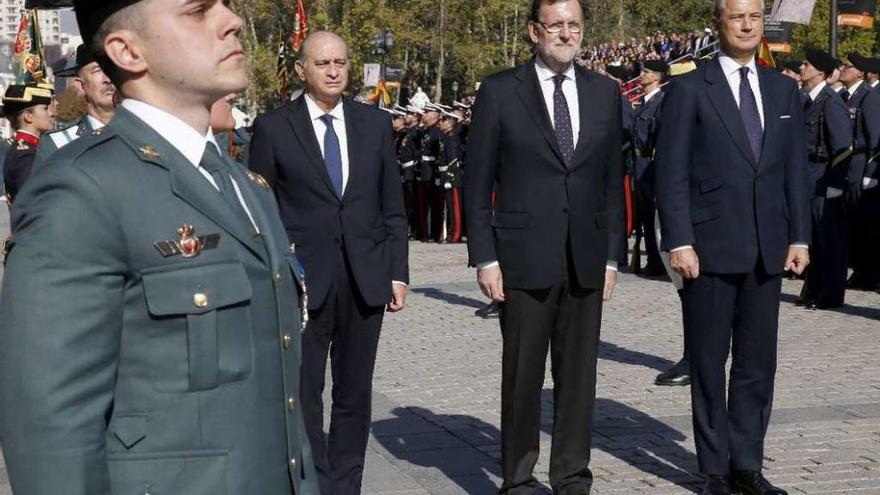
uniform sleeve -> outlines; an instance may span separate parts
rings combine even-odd
[[[866,138],[869,159],[880,152],[880,91],[874,90],[867,94],[863,103],[863,115],[865,120]],[[878,158],[868,162],[864,173],[864,177],[873,178],[876,174]]]
[[[13,206],[13,244],[8,256],[0,306],[0,377],[0,434],[12,488],[16,493],[39,495],[62,493],[70,495],[110,494],[109,475],[105,446],[106,421],[112,409],[122,322],[125,275],[124,237],[105,194],[94,180],[68,163],[35,176]]]

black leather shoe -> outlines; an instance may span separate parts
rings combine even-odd
[[[730,485],[732,489],[745,495],[788,495],[786,491],[771,484],[760,472],[752,471],[739,471],[733,470],[730,476]]]
[[[498,304],[494,301],[489,303],[486,307],[479,309],[475,311],[475,316],[477,316],[486,319],[499,317],[499,311]]]
[[[658,375],[655,380],[655,384],[659,386],[685,386],[690,385],[691,381],[689,361],[685,358],[684,358],[670,368],[670,369]]]
[[[658,266],[648,265],[641,271],[641,275],[649,277],[657,277],[668,274],[665,269],[662,265]]]
[[[720,475],[706,475],[706,481],[700,494],[703,495],[732,495],[731,487],[726,476]]]

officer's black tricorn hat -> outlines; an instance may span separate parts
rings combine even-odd
[[[796,73],[800,73],[800,68],[801,62],[796,60],[791,60],[784,63],[783,68],[791,71]]]
[[[611,65],[607,65],[605,68],[605,72],[610,76],[616,79],[620,80],[625,81],[629,78],[629,74],[626,68],[621,66]]]
[[[643,63],[643,68],[653,72],[662,73],[667,73],[669,70],[669,65],[665,61],[659,60],[648,60]]]
[[[142,0],[73,0],[73,4],[80,33],[85,43],[94,53],[95,47],[90,46],[95,35],[105,20],[120,10],[124,8],[137,3]]]
[[[8,86],[2,98],[3,107],[2,112],[3,116],[10,116],[20,111],[37,105],[46,104],[51,104],[54,91],[43,85],[39,85],[31,83],[23,85],[15,84]]]
[[[827,75],[831,75],[834,70],[840,66],[839,62],[829,54],[827,52],[817,49],[810,48],[806,50],[805,57],[806,60],[817,69],[823,72]]]
[[[77,47],[75,56],[73,60],[68,60],[64,68],[55,72],[55,76],[60,77],[71,77],[75,76],[81,68],[95,61],[91,51],[85,44],[83,44]]]

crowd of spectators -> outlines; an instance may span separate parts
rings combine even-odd
[[[688,56],[698,58],[711,54],[715,48],[715,36],[710,27],[689,33],[668,33],[658,32],[653,35],[642,38],[632,38],[628,41],[612,41],[585,48],[580,54],[579,63],[589,69],[604,72],[607,66],[621,66],[631,77],[636,77],[641,69],[641,63],[647,60],[664,60],[670,63]]]

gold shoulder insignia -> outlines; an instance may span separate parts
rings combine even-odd
[[[22,140],[18,140],[17,146],[17,150],[27,150],[30,148],[28,144],[24,141]]]
[[[248,170],[247,174],[248,178],[257,184],[261,187],[266,189],[270,189],[270,185],[263,176],[257,173]]]
[[[92,130],[92,135],[94,136],[98,136],[102,134],[103,132],[103,128],[100,128],[93,131]]]
[[[139,151],[147,158],[152,159],[159,158],[160,155],[153,146],[148,145],[144,145],[139,148]]]

